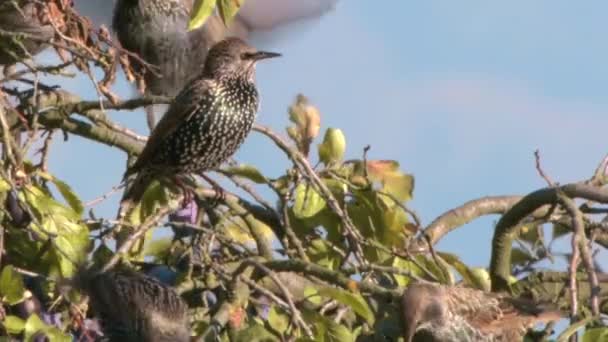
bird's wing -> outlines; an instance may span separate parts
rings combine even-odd
[[[200,110],[202,99],[210,94],[212,88],[211,83],[215,81],[209,79],[195,79],[186,86],[176,97],[170,105],[167,111],[152,131],[142,152],[133,166],[127,170],[126,176],[136,173],[145,165],[150,162],[155,155],[162,142],[179,126],[179,124],[195,113]]]

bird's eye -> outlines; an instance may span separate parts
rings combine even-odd
[[[241,59],[244,60],[252,59],[253,58],[253,54],[248,52],[245,52],[241,54]]]

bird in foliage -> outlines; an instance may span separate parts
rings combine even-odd
[[[216,43],[210,50],[204,64],[203,71],[182,90],[171,104],[166,113],[152,132],[142,152],[136,161],[125,173],[125,177],[138,174],[123,196],[119,217],[123,218],[129,209],[140,200],[151,180],[171,178],[179,181],[179,176],[207,171],[216,167],[231,157],[245,140],[253,125],[259,105],[259,97],[255,82],[255,65],[259,60],[281,56],[277,53],[258,51],[239,38],[231,37]]]
[[[402,298],[403,338],[407,342],[420,342],[493,341],[521,341],[529,329],[540,323],[546,323],[560,319],[562,315],[561,311],[545,308],[530,300],[513,298],[506,294],[490,293],[475,289],[463,287],[446,286],[432,283],[416,283],[409,286],[405,291]]]
[[[129,57],[129,63],[137,74],[143,74],[146,94],[152,95],[173,97],[191,80],[198,74],[193,71],[198,69],[205,58],[211,45],[220,40],[223,36],[218,20],[209,20],[205,26],[188,31],[188,24],[193,4],[193,0],[118,0],[115,5],[112,21],[113,30],[123,48],[139,56],[141,59]],[[156,124],[154,106],[146,106],[148,126],[151,130]],[[150,66],[145,66],[141,62],[142,58]]]
[[[193,0],[118,0],[115,5],[112,23],[113,30],[123,48],[138,55],[146,62],[150,64],[156,68],[145,73],[146,90],[149,94],[156,95],[175,96],[189,80],[193,78],[196,65],[203,61],[209,47],[208,41],[201,39],[207,33],[200,29],[189,32],[187,29]],[[141,72],[144,66],[135,59],[130,57],[130,62],[136,72]]]
[[[90,267],[82,267],[72,281],[73,287],[87,295],[89,299],[89,305],[94,315],[100,320],[103,333],[109,342],[183,342],[190,341],[190,333],[187,306],[180,296],[171,288],[154,278],[124,267],[117,268],[106,271],[97,271]]]
[[[46,48],[49,44],[45,44],[53,38],[55,32],[53,27],[49,23],[43,24],[40,12],[43,8],[34,1],[28,0],[23,0],[19,1],[0,1],[0,29],[12,33],[9,35],[3,35],[0,39],[0,65],[10,65],[37,54]]]

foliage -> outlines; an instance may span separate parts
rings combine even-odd
[[[424,228],[409,203],[414,193],[414,178],[397,161],[369,158],[368,147],[359,152],[348,146],[346,134],[338,128],[323,127],[319,110],[300,94],[288,111],[287,138],[260,125],[254,129],[275,144],[277,161],[285,154],[291,162],[283,174],[272,176],[264,174],[254,165],[234,164],[224,166],[217,174],[234,186],[224,188],[224,196],[218,199],[218,191],[196,178],[190,179],[195,190],[195,207],[179,208],[183,195],[177,185],[160,181],[152,184],[129,220],[129,228],[116,233],[117,221],[95,216],[94,206],[106,198],[85,205],[67,180],[59,180],[47,166],[52,133],[60,129],[66,136],[77,135],[96,143],[113,146],[130,155],[137,154],[142,145],[140,137],[109,119],[105,109],[129,110],[167,99],[139,99],[122,101],[110,92],[117,64],[122,61],[108,40],[85,39],[75,32],[65,31],[77,46],[95,45],[94,55],[63,53],[64,61],[85,73],[98,65],[106,72],[101,93],[108,101],[84,101],[64,90],[25,81],[27,90],[2,87],[0,109],[4,153],[0,173],[0,198],[5,205],[0,214],[0,303],[1,333],[31,339],[42,332],[52,341],[62,341],[83,333],[83,316],[74,308],[80,302],[61,291],[62,280],[74,276],[75,267],[87,259],[102,264],[123,258],[133,266],[173,285],[191,307],[193,335],[211,338],[217,332],[221,341],[349,341],[396,340],[401,334],[399,299],[404,288],[414,281],[430,281],[468,286],[485,291],[495,290],[497,275],[507,274],[511,292],[557,303],[565,309],[573,308],[565,283],[580,276],[577,270],[593,273],[586,256],[590,231],[600,246],[608,246],[600,224],[588,215],[584,217],[582,232],[576,230],[578,213],[561,196],[576,198],[595,191],[591,200],[604,204],[608,198],[603,187],[605,161],[592,178],[574,188],[549,186],[552,198],[518,216],[514,208],[529,197],[481,199],[447,211]],[[498,227],[516,240],[501,246],[498,232],[492,248],[497,261],[506,249],[510,254],[506,271],[493,266],[489,269],[468,267],[457,255],[433,250],[439,239],[473,219],[488,214],[502,214]],[[540,277],[539,262],[553,259],[551,241],[564,236],[574,236],[583,262],[569,274],[564,272],[554,278]],[[597,340],[608,334],[607,329],[597,323],[598,309],[588,303],[598,296],[587,280],[577,283],[580,320],[563,337],[585,327],[583,341]],[[227,24],[244,1],[230,0],[197,0],[190,27],[199,27],[216,7]],[[35,64],[7,82],[49,70]],[[154,232],[165,226],[172,227],[175,236],[160,239]],[[37,310],[23,310],[26,304],[37,299],[43,304]],[[545,224],[554,229],[550,240],[542,234]],[[31,152],[32,145],[43,145],[39,155]],[[65,324],[48,318],[59,313]],[[171,212],[168,222],[162,223],[166,213]],[[114,242],[122,235],[118,251]],[[605,282],[593,285],[605,290]],[[587,186],[583,195],[575,190]],[[512,218],[513,224],[504,223],[505,218]]]

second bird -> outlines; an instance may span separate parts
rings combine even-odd
[[[152,132],[144,149],[133,166],[128,169],[125,176],[137,174],[136,179],[123,195],[119,216],[123,217],[132,206],[140,200],[148,185],[152,180],[162,178],[172,178],[189,173],[202,172],[215,168],[232,156],[241,145],[252,128],[259,106],[259,96],[255,84],[255,65],[259,60],[281,56],[277,53],[258,51],[239,38],[232,37],[221,41],[211,48],[205,62],[202,73],[187,85],[177,96],[170,106],[166,113]]]

